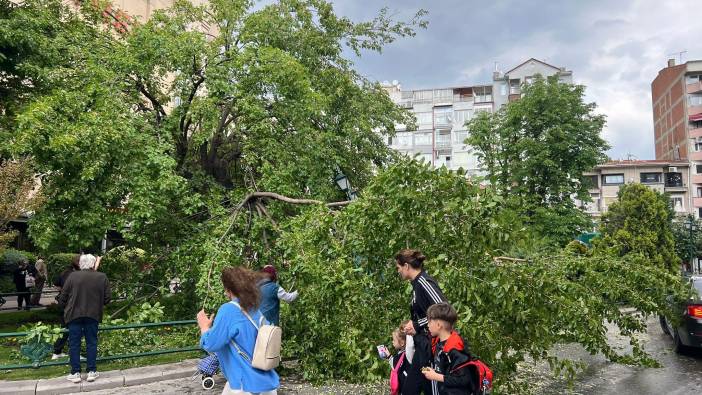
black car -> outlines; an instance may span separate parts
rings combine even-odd
[[[690,284],[694,291],[695,295],[679,307],[682,314],[680,325],[674,328],[669,320],[662,316],[660,318],[660,323],[663,331],[673,337],[674,343],[674,351],[678,353],[683,352],[689,347],[702,348],[702,276],[692,276],[690,279]]]

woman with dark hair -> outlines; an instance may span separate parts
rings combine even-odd
[[[214,319],[202,310],[197,314],[197,319],[201,332],[200,344],[204,350],[215,353],[219,360],[222,373],[228,379],[222,394],[247,394],[276,395],[279,384],[279,378],[275,370],[265,371],[253,368],[249,362],[254,350],[258,329],[249,319],[257,323],[261,322],[263,317],[259,309],[259,289],[257,285],[257,274],[243,267],[230,267],[223,270],[221,276],[228,302],[220,306]],[[238,348],[247,355],[249,360],[239,353]]]
[[[408,375],[403,386],[402,395],[417,394],[423,391],[425,395],[437,395],[433,383],[425,378],[421,371],[422,367],[430,367],[432,359],[431,338],[428,328],[427,309],[432,305],[447,301],[437,283],[424,269],[423,263],[426,258],[419,250],[403,249],[396,254],[395,261],[397,271],[401,278],[411,282],[413,292],[410,306],[411,320],[405,327],[405,333],[413,336],[415,351],[412,361],[412,368]]]

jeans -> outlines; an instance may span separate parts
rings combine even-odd
[[[68,323],[69,335],[69,356],[71,368],[71,374],[77,373],[81,372],[80,358],[81,338],[85,336],[86,346],[87,372],[97,371],[96,367],[97,349],[97,343],[98,321],[94,319],[86,317],[82,317],[73,320]]]

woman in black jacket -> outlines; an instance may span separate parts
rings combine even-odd
[[[37,272],[33,265],[29,265],[27,260],[24,259],[19,262],[18,268],[14,272],[13,280],[15,284],[17,293],[18,293],[17,299],[18,310],[21,310],[23,302],[25,302],[25,310],[30,310],[30,295],[31,289],[27,285],[27,277],[29,276],[36,279],[37,275]]]
[[[437,283],[424,269],[423,263],[426,258],[420,251],[411,249],[403,249],[395,255],[397,273],[404,279],[411,282],[413,291],[410,307],[411,320],[405,328],[405,333],[413,336],[415,352],[412,362],[412,368],[407,377],[402,390],[402,395],[414,395],[422,392],[426,395],[433,395],[431,382],[427,380],[421,372],[422,367],[431,367],[432,362],[431,337],[428,330],[427,310],[429,306],[447,301]]]

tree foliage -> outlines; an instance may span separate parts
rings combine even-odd
[[[284,0],[256,9],[250,0],[214,0],[197,7],[183,0],[167,10],[155,12],[150,20],[130,25],[128,34],[114,34],[87,5],[79,14],[53,0],[31,0],[18,7],[12,20],[5,30],[34,38],[45,26],[21,34],[24,24],[39,24],[50,12],[58,30],[75,39],[59,41],[50,51],[60,51],[67,64],[46,75],[48,92],[36,91],[36,97],[11,119],[18,126],[11,131],[15,152],[32,154],[42,175],[49,203],[35,216],[30,229],[35,243],[45,249],[54,246],[85,247],[100,239],[105,231],[113,226],[141,245],[174,243],[198,231],[201,223],[247,191],[268,190],[291,196],[308,196],[327,201],[343,196],[332,181],[340,169],[358,189],[367,183],[374,167],[388,163],[391,156],[378,130],[391,134],[395,124],[409,122],[408,114],[394,105],[377,83],[372,83],[356,72],[343,53],[344,45],[359,53],[363,49],[378,50],[398,37],[414,35],[413,28],[425,25],[421,11],[408,23],[393,21],[384,9],[373,21],[357,23],[335,15],[330,4],[320,0]],[[31,61],[18,57],[14,69],[21,70]],[[78,29],[73,25],[77,19],[86,22]],[[277,219],[290,213],[269,213]]]
[[[693,215],[689,215],[684,218],[679,218],[673,221],[672,228],[676,254],[684,262],[690,262],[690,260],[698,257],[702,251],[702,220],[698,219],[695,219]],[[692,225],[692,230],[688,227]]]
[[[672,231],[672,223],[674,215],[668,196],[638,183],[630,183],[621,187],[618,193],[618,199],[609,206],[607,212],[602,215],[601,226],[602,238],[598,240],[596,248],[604,249],[618,256],[640,255],[649,265],[661,267],[670,270],[676,268],[679,260],[675,250],[675,243]]]
[[[493,114],[481,113],[467,124],[470,133],[466,142],[473,147],[490,182],[503,194],[510,197],[511,204],[533,224],[542,229],[562,245],[590,225],[588,218],[574,207],[573,198],[588,200],[587,186],[580,182],[583,172],[590,170],[604,158],[604,151],[609,148],[600,135],[605,122],[604,116],[595,113],[595,104],[584,102],[584,86],[561,83],[556,75],[544,79],[538,75],[533,82],[522,86],[522,98],[510,103]],[[565,222],[553,228],[554,218],[568,218]],[[549,215],[553,210],[559,211],[558,215]]]
[[[511,380],[518,364],[528,358],[549,362],[556,369],[572,369],[576,362],[558,358],[550,352],[557,343],[578,343],[591,353],[601,353],[613,361],[632,364],[655,365],[635,335],[646,330],[645,315],[666,311],[667,292],[684,293],[679,278],[662,267],[645,266],[643,257],[630,261],[607,255],[538,254],[519,260],[499,257],[504,249],[524,235],[514,231],[512,223],[504,216],[501,196],[444,169],[433,171],[417,162],[407,161],[392,166],[378,175],[364,191],[363,197],[340,212],[332,212],[322,207],[311,209],[291,224],[282,237],[286,258],[291,264],[281,271],[281,279],[294,278],[296,287],[301,293],[300,300],[284,314],[287,351],[299,357],[307,378],[376,378],[385,375],[385,366],[373,356],[373,346],[388,341],[391,330],[407,317],[407,306],[411,298],[409,284],[399,281],[391,258],[397,250],[407,247],[419,248],[428,256],[427,269],[435,278],[459,315],[458,331],[466,338],[471,350],[494,367],[501,393],[513,393],[526,390]],[[621,333],[631,339],[634,351],[624,354],[607,343],[607,323],[617,325]],[[629,300],[644,316],[632,316],[621,312],[620,300]]]

